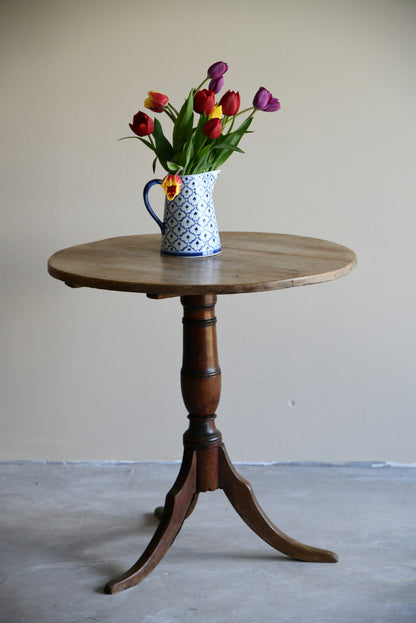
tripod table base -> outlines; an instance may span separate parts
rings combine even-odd
[[[262,539],[275,549],[299,561],[325,563],[338,561],[338,555],[330,551],[309,546],[295,540],[277,528],[266,515],[256,500],[250,484],[240,476],[231,463],[223,444],[216,448],[208,449],[208,453],[204,451],[185,449],[182,465],[176,481],[166,497],[165,507],[161,507],[161,517],[159,525],[147,548],[135,564],[126,572],[107,583],[104,590],[109,594],[115,593],[136,585],[149,574],[162,559],[180,531],[183,523],[195,506],[197,497],[200,492],[208,490],[223,489],[230,502],[245,523]],[[206,471],[208,458],[210,475],[208,479],[198,478],[198,474]],[[214,455],[217,459],[215,465]]]

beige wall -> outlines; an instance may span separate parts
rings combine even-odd
[[[151,176],[151,154],[136,141],[117,142],[149,89],[165,91],[178,104],[214,60],[228,61],[227,88],[239,89],[247,105],[260,84],[271,89],[283,103],[280,113],[256,115],[253,134],[244,139],[245,155],[236,155],[225,165],[216,187],[215,202],[220,228],[293,233],[326,238],[352,247],[360,257],[358,270],[337,282],[277,292],[221,297],[217,307],[223,390],[218,421],[233,459],[246,461],[303,460],[335,461],[360,460],[415,461],[415,200],[416,2],[409,0],[282,0],[190,2],[114,0],[15,0],[3,3],[0,40],[2,180],[1,185],[1,420],[0,459],[103,459],[142,460],[179,458],[186,421],[179,390],[181,333],[179,301],[148,301],[144,296],[82,289],[73,291],[46,275],[46,259],[56,249],[100,238],[157,231],[141,205],[140,190]]]

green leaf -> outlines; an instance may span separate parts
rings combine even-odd
[[[168,161],[164,164],[166,164],[166,169],[171,173],[176,173],[180,171],[182,167],[181,166],[181,165],[173,161]]]
[[[227,143],[232,144],[230,145],[236,146],[241,139],[243,135],[247,132],[253,120],[253,116],[249,116],[238,128],[238,129],[232,132],[225,135],[226,140],[227,138]]]
[[[162,127],[158,119],[154,119],[154,128],[153,135],[155,142],[155,152],[162,166],[165,168],[166,161],[171,160],[173,153],[173,148],[168,139],[164,136]]]
[[[178,117],[173,130],[173,148],[175,153],[182,151],[185,144],[192,135],[193,123],[193,108],[194,90],[192,89],[188,97],[185,101],[178,115]]]
[[[147,146],[153,151],[155,151],[154,149],[154,145],[148,140],[146,140],[140,137],[138,137],[141,142]]]
[[[229,144],[224,144],[226,143],[222,144],[215,145],[211,148],[214,150],[221,149],[227,149],[241,153],[245,153],[243,150],[236,146],[233,146]]]
[[[127,137],[123,137],[118,139],[118,141],[129,139],[135,139],[139,140],[144,144],[153,150],[154,150],[152,143],[149,141],[137,136],[129,136]]]
[[[236,151],[240,151],[237,146],[242,137],[248,130],[253,119],[250,115],[239,127],[238,129],[224,136],[224,142],[227,146],[215,159],[212,163],[214,170],[218,168]],[[221,142],[218,144],[221,145]]]
[[[191,138],[186,145],[185,150],[185,157],[184,170],[186,170],[195,153],[195,146],[193,138]]]

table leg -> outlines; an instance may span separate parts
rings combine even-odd
[[[193,497],[192,501],[185,518],[186,519],[190,516],[194,509],[198,500],[199,494],[195,493]],[[154,513],[155,517],[159,520],[162,518],[164,510],[164,506],[159,506],[155,508]]]
[[[182,465],[176,481],[166,497],[165,504],[159,525],[152,539],[143,554],[131,568],[121,575],[107,583],[104,590],[109,595],[123,590],[137,584],[152,571],[164,556],[176,537],[191,506],[196,489],[196,452],[185,450]]]
[[[220,485],[234,508],[247,525],[270,546],[292,558],[307,562],[338,562],[338,556],[334,552],[309,546],[295,540],[277,528],[266,515],[256,499],[251,486],[234,468],[228,456],[224,446],[219,449],[220,473]]]
[[[184,455],[178,478],[166,497],[165,506],[155,510],[161,520],[155,534],[141,557],[128,571],[107,583],[104,590],[108,593],[115,593],[137,584],[152,571],[164,556],[180,530],[183,523],[195,506],[199,493],[222,488],[235,509],[250,528],[272,547],[295,559],[312,562],[335,562],[339,559],[335,553],[306,545],[295,540],[278,529],[267,517],[255,498],[250,484],[238,474],[227,455],[220,432],[215,426],[216,410],[219,402],[221,387],[221,372],[218,362],[215,309],[216,295],[192,296],[180,298],[184,309],[183,326],[183,361],[181,373],[182,396],[189,413],[189,426],[184,435]]]

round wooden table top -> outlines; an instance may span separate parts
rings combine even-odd
[[[60,250],[50,257],[48,267],[49,274],[73,287],[88,287],[111,290],[139,292],[155,295],[188,295],[225,294],[264,291],[317,283],[336,279],[349,273],[356,264],[356,256],[350,249],[325,240],[293,235],[244,232],[221,232],[222,252],[217,256],[202,258],[185,258],[160,255],[161,234],[124,236],[87,243]]]

